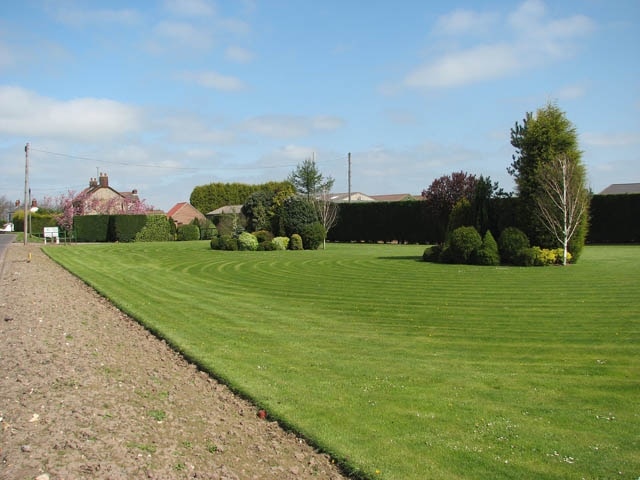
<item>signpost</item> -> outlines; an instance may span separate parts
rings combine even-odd
[[[48,238],[55,239],[55,243],[58,244],[59,242],[59,231],[58,227],[44,227],[44,242],[46,245],[47,239]]]

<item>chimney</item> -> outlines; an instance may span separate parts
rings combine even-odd
[[[97,180],[94,178],[90,178],[89,187],[90,188],[97,187],[98,185]]]
[[[108,175],[105,173],[100,173],[99,179],[99,183],[100,187],[107,187],[109,186],[108,179]]]
[[[31,203],[31,207],[33,208],[36,207],[37,209],[37,201],[36,199],[32,199]]]

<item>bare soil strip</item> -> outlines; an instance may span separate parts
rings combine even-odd
[[[282,430],[277,423],[259,417],[255,407],[187,362],[170,348],[43,254],[38,246],[14,244],[7,249],[0,282],[0,478],[7,479],[204,479],[346,479],[328,456],[319,453],[294,434]]]

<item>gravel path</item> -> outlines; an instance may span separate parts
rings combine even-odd
[[[255,407],[192,366],[172,350],[77,279],[46,257],[38,246],[14,244],[7,248],[0,279],[0,479],[194,479],[344,479],[335,464],[291,433],[284,432],[276,423],[258,417]],[[74,248],[69,245],[47,248]]]

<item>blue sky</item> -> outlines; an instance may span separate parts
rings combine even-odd
[[[139,2],[27,0],[2,4],[0,19],[0,197],[24,199],[25,143],[30,142],[30,184],[33,197],[40,199],[83,189],[98,172],[108,172],[111,186],[122,191],[136,189],[148,203],[166,211],[177,202],[188,200],[193,187],[214,182],[258,183],[285,179],[298,163],[314,155],[321,173],[335,177],[335,192],[348,191],[347,152],[352,154],[351,190],[369,194],[420,193],[436,178],[459,170],[490,177],[511,192],[513,181],[506,171],[514,151],[509,142],[510,128],[526,114],[554,100],[576,127],[591,188],[597,193],[611,183],[640,182],[640,1],[450,1],[164,0]]]

